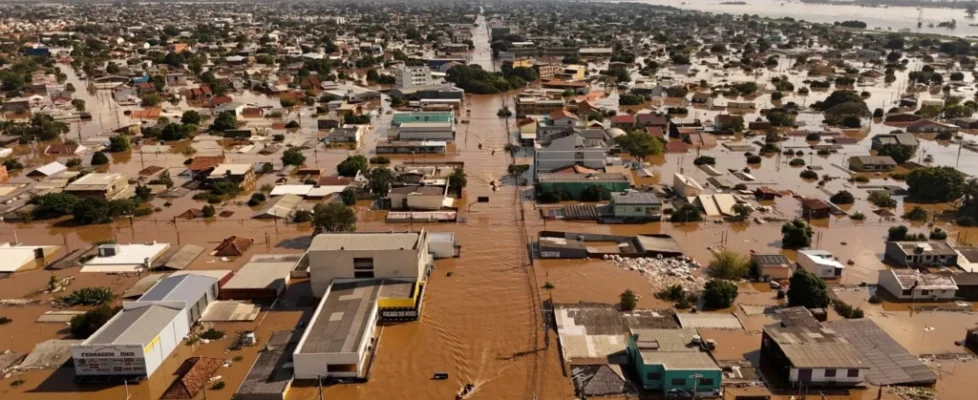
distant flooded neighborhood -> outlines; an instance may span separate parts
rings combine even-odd
[[[5,399],[590,399],[971,399],[978,366],[978,71],[978,3],[878,3],[817,1],[467,2],[334,2],[163,2],[0,4],[0,395]]]

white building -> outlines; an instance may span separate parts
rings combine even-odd
[[[71,350],[76,376],[112,376],[149,377],[190,332],[191,327],[200,317],[207,306],[217,298],[218,278],[193,274],[163,278],[136,301],[122,303],[124,308],[81,344],[72,346]]]
[[[952,277],[934,274],[922,274],[916,270],[906,269],[887,269],[879,272],[878,285],[895,297],[902,300],[951,300],[955,297],[958,287]]]
[[[430,86],[434,84],[431,73],[431,70],[426,66],[411,66],[403,65],[394,71],[394,74],[397,88],[402,89]]]
[[[391,208],[399,210],[403,209],[412,210],[440,210],[445,207],[450,207],[455,204],[453,200],[447,196],[447,186],[433,186],[410,185],[392,188],[389,192],[389,197],[391,201]]]
[[[674,174],[673,186],[674,192],[678,195],[684,197],[696,197],[703,193],[704,189],[701,185],[692,178],[678,173]]]
[[[408,281],[424,281],[431,259],[428,247],[428,233],[423,230],[419,232],[369,233],[350,232],[340,233],[323,233],[315,236],[307,252],[313,293],[318,297],[325,296],[328,288],[334,279],[359,279],[384,278]]]
[[[545,143],[536,147],[535,170],[539,172],[547,172],[568,166],[579,165],[593,169],[601,169],[605,168],[608,149],[603,135],[596,137],[589,136],[578,130],[569,129],[563,132],[554,134],[547,137]]]
[[[800,267],[823,279],[841,278],[845,266],[836,259],[830,252],[823,250],[806,249],[798,251],[798,258],[797,262]]]
[[[364,376],[366,363],[378,317],[378,307],[377,303],[382,287],[381,280],[371,280],[337,281],[328,286],[323,298],[313,315],[312,320],[299,342],[293,355],[294,375],[296,379],[315,379],[324,377],[351,378]]]
[[[0,244],[0,273],[8,273],[17,271],[23,269],[30,269],[31,267],[44,268],[45,258],[56,253],[61,248],[58,246],[43,246],[21,245],[6,243]]]
[[[169,248],[169,244],[152,242],[143,244],[110,244],[100,245],[96,256],[83,264],[81,272],[135,272],[149,269],[155,260]]]

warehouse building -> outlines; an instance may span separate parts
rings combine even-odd
[[[207,276],[188,274],[164,278],[136,301],[122,303],[124,308],[84,342],[71,348],[76,375],[80,377],[114,377],[124,379],[142,379],[151,375],[190,332],[191,328],[209,304],[217,298],[218,279]]]

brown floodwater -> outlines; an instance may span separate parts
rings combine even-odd
[[[705,265],[712,257],[710,249],[724,245],[737,252],[780,252],[794,260],[794,252],[781,250],[779,223],[727,223],[616,225],[540,220],[536,204],[508,179],[494,192],[489,182],[500,180],[514,159],[501,150],[509,140],[507,120],[498,118],[495,111],[511,101],[511,94],[492,96],[467,95],[465,106],[470,124],[462,125],[451,154],[414,161],[439,160],[464,161],[470,179],[465,196],[456,203],[467,221],[452,224],[384,223],[384,212],[370,211],[367,201],[356,204],[360,232],[417,229],[454,232],[463,249],[461,258],[438,261],[427,285],[424,313],[420,321],[383,327],[368,384],[327,386],[324,398],[361,399],[449,399],[468,381],[478,385],[472,399],[562,399],[573,397],[573,386],[563,371],[555,332],[546,330],[542,304],[552,298],[555,303],[597,302],[612,303],[628,288],[640,295],[639,307],[662,308],[670,305],[652,296],[653,281],[601,260],[542,260],[531,263],[526,248],[541,229],[613,234],[667,233],[676,238],[686,254]],[[94,227],[72,227],[59,223],[0,224],[0,240],[65,246],[73,249],[111,238],[123,243],[157,241],[175,244],[194,243],[210,249],[231,234],[257,240],[246,256],[226,262],[203,254],[189,269],[238,269],[250,255],[264,253],[298,253],[305,249],[311,231],[308,226],[250,219],[254,209],[246,206],[247,193],[218,206],[218,211],[233,211],[231,217],[191,221],[172,218],[190,208],[200,208],[204,203],[188,198],[151,201],[162,210],[149,216]],[[875,282],[878,272],[887,267],[880,261],[886,229],[897,222],[874,218],[864,192],[837,178],[824,187],[830,193],[846,188],[860,199],[852,208],[870,216],[863,223],[837,217],[811,222],[817,234],[813,247],[829,250],[844,261],[853,260],[838,283],[852,288],[861,282]],[[839,296],[866,309],[871,317],[914,353],[965,353],[952,342],[963,338],[963,331],[977,321],[973,314],[892,312],[867,303],[868,291],[855,289]],[[0,281],[0,298],[37,298],[38,304],[0,309],[13,323],[0,326],[0,347],[25,353],[42,340],[69,337],[65,325],[32,322],[50,308],[51,295],[42,293],[51,272],[34,269]],[[204,345],[181,346],[150,380],[128,388],[135,399],[157,399],[173,380],[172,371],[190,354],[242,360],[219,370],[227,388],[208,392],[207,398],[228,400],[256,358],[258,347],[227,352],[227,339]],[[39,371],[17,374],[26,383],[16,388],[0,381],[0,393],[4,398],[84,400],[126,398],[123,387],[75,387],[70,367],[57,372]],[[759,347],[759,328],[773,321],[769,315],[746,315],[735,306],[731,309],[745,325],[746,332],[708,331],[721,344],[716,356],[723,360],[749,359]],[[770,157],[750,172],[758,178],[751,186],[765,185],[807,196],[828,197],[825,191],[798,178],[799,169],[787,166],[788,157]],[[188,144],[180,144],[172,153],[114,154],[110,170],[133,175],[145,166],[158,165],[179,173],[186,157],[176,153]],[[97,116],[90,122],[80,124],[82,137],[93,137],[128,121],[118,107],[109,107],[103,93],[78,92]],[[708,176],[693,165],[695,152],[683,155],[671,154],[650,159],[655,176],[636,179],[639,184],[671,183],[673,173],[682,171],[703,182]],[[261,344],[276,330],[295,328],[302,311],[270,310],[251,323],[213,324],[228,333],[256,328]],[[974,362],[941,363],[942,378],[937,385],[943,399],[965,399],[978,385],[966,377],[974,374]],[[390,116],[381,116],[359,150],[307,150],[307,165],[325,168],[328,175],[339,161],[354,152],[370,155],[372,145],[383,139]],[[110,286],[119,294],[140,278],[81,273],[74,268],[55,273],[76,278],[69,289],[99,285]],[[868,139],[825,158],[805,152],[805,162],[823,167],[822,173],[845,176],[834,164],[843,165],[847,156],[868,153]],[[760,285],[742,285],[738,305],[778,305],[773,292]],[[924,140],[921,151],[935,156],[935,165],[955,165],[957,145]],[[745,167],[743,155],[718,147],[699,151],[718,160],[717,170]],[[892,98],[906,78],[903,73],[894,85],[869,88],[873,108]],[[800,203],[789,196],[769,203],[788,219],[800,215]],[[472,61],[491,69],[488,41],[477,38]],[[301,130],[289,137],[314,137],[314,117],[304,110]],[[978,174],[978,158],[965,150],[960,163],[961,170]],[[235,162],[270,161],[281,155],[231,154]],[[294,388],[288,399],[318,399],[318,388]],[[894,129],[875,123],[852,135],[861,139]],[[238,99],[265,105],[277,105],[277,99],[247,93]],[[871,389],[826,399],[874,399],[877,391]],[[783,100],[809,104],[828,95],[814,92],[808,96],[788,96]],[[978,231],[939,224],[953,233],[978,238]],[[762,73],[758,81],[788,73],[787,65]],[[691,118],[711,119],[716,112],[697,110]],[[447,381],[429,380],[435,371],[451,374]],[[715,71],[703,71],[691,79],[711,79]],[[468,206],[476,196],[489,196],[491,201]],[[760,105],[770,104],[768,93],[753,99]],[[820,117],[802,114],[802,120],[816,125]],[[278,176],[263,176],[258,185],[273,183]],[[83,87],[75,75],[66,70],[76,87]],[[913,207],[900,201],[897,214]],[[514,161],[527,164],[532,158],[522,155]],[[785,144],[805,146],[803,137]],[[874,176],[872,184],[893,183]],[[219,154],[220,150],[199,150],[199,154]],[[554,290],[538,289],[550,281]],[[801,73],[790,78],[800,86]],[[749,78],[735,74],[729,80]],[[884,399],[897,398],[886,391]],[[39,157],[36,164],[52,159]]]

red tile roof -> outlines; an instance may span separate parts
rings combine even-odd
[[[688,153],[688,146],[683,141],[679,140],[673,140],[665,144],[665,148],[666,152],[671,153]]]
[[[240,256],[253,244],[254,240],[235,236],[231,236],[231,237],[224,239],[222,243],[215,248],[215,256]]]
[[[193,172],[197,172],[202,171],[213,168],[220,164],[225,162],[226,156],[196,156],[188,167],[188,169]]]
[[[623,114],[621,115],[616,115],[610,120],[614,124],[630,124],[634,125],[636,120],[635,115],[629,114]]]
[[[223,363],[222,359],[203,357],[191,357],[185,361],[175,373],[179,378],[173,382],[166,392],[162,395],[161,399],[191,399],[195,398],[212,376],[216,373]]]
[[[563,118],[570,118],[576,120],[579,118],[565,109],[555,110],[555,111],[551,112],[549,116],[551,120],[555,120]]]

